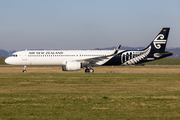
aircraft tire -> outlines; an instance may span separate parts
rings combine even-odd
[[[90,70],[89,68],[89,72],[92,73],[95,71],[91,68]]]
[[[89,69],[85,69],[85,73],[89,73]]]

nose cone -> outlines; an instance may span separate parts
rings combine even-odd
[[[8,64],[12,64],[12,62],[11,57],[10,59],[9,57],[5,59],[5,63]]]

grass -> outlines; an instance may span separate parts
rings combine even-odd
[[[145,65],[180,65],[180,58],[164,58],[162,59],[161,59],[149,62],[145,63]]]
[[[0,65],[6,65],[5,60],[5,58],[0,58]]]
[[[14,120],[19,119],[59,119],[63,120],[72,119],[88,120],[97,119],[101,120],[108,119],[139,119],[180,119],[180,73],[170,73],[166,74],[160,73],[125,73],[121,74],[115,73],[98,73],[93,74],[75,73],[25,73],[27,74],[19,73],[0,73],[0,119],[10,119]]]

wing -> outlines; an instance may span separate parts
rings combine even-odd
[[[109,58],[114,56],[117,55],[118,52],[121,46],[120,44],[113,53],[109,55],[96,57],[84,59],[75,60],[80,62],[83,63],[90,64],[94,64],[99,61],[105,61],[109,60]]]

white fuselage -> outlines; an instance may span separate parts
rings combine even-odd
[[[13,65],[41,65],[45,66],[52,65],[57,65],[61,66],[66,65],[66,61],[71,61],[75,60],[88,59],[94,58],[102,56],[106,56],[112,53],[113,53],[114,50],[24,50],[26,51],[21,51],[13,53],[13,55],[9,57],[4,61],[7,63]],[[93,64],[91,65],[94,66],[98,66],[103,64],[109,60],[112,56],[108,57],[107,58],[107,59],[100,60]],[[120,50],[118,53],[121,52]]]

